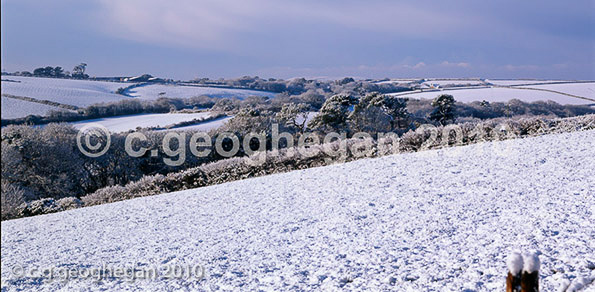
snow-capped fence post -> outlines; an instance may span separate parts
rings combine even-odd
[[[527,253],[523,255],[523,271],[521,279],[521,292],[539,292],[539,275],[540,261],[538,255],[534,253]]]
[[[517,252],[514,252],[509,255],[507,262],[508,269],[508,273],[506,281],[506,292],[521,292],[521,275],[523,264],[523,260],[521,254]]]
[[[506,292],[539,292],[539,273],[540,261],[536,253],[525,253],[522,255],[518,252],[514,252],[509,255],[507,263],[508,269],[508,273],[506,281]]]

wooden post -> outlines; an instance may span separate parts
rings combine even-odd
[[[523,264],[523,259],[520,253],[516,252],[512,252],[508,257],[507,262],[508,269],[508,273],[506,281],[506,292],[521,292],[521,279]]]
[[[539,290],[539,273],[540,272],[536,271],[530,273],[526,271],[525,270],[522,274],[521,281],[521,292],[538,292]]]
[[[521,292],[539,292],[539,277],[540,261],[538,255],[534,253],[524,253],[523,256],[523,271],[521,279]]]
[[[513,275],[509,270],[506,282],[506,292],[521,292],[521,275],[519,272],[517,275]]]
[[[538,256],[534,253],[525,253],[522,255],[518,252],[512,252],[507,259],[508,273],[506,280],[506,292],[539,292],[539,275],[540,261]]]

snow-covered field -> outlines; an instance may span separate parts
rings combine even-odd
[[[37,103],[1,96],[1,115],[2,119],[12,119],[21,118],[25,117],[29,115],[42,115],[40,116],[48,115],[50,111],[68,111],[65,109],[61,108],[39,103]]]
[[[198,113],[174,113],[152,114],[144,114],[134,115],[103,118],[74,122],[70,123],[76,128],[79,129],[90,124],[97,123],[106,127],[109,131],[114,133],[121,132],[126,132],[130,130],[134,130],[138,127],[144,128],[149,127],[163,127],[174,124],[192,120],[206,118],[212,114],[208,112],[200,112]]]
[[[2,93],[20,96],[24,96],[42,100],[48,100],[60,103],[82,107],[101,102],[114,102],[128,97],[114,93],[118,88],[130,85],[126,83],[95,81],[48,78],[32,77],[8,76],[4,76],[1,78],[21,82],[10,82],[2,81]]]
[[[567,279],[585,277],[589,283],[595,276],[595,179],[592,174],[595,163],[595,131],[585,131],[391,156],[256,178],[179,192],[4,222],[1,227],[2,291],[31,290],[105,290],[206,290],[278,291],[282,290],[427,291],[504,291],[507,255],[514,249],[538,250],[542,264],[540,278],[542,291],[554,291]],[[18,278],[13,275],[36,267],[84,270],[105,267],[112,269],[136,265],[141,268],[187,265],[204,265],[206,277],[200,281],[184,276],[180,279],[136,280],[114,277],[98,282],[91,280],[50,281],[39,278]]]
[[[530,102],[551,100],[561,104],[573,104],[577,105],[586,104],[591,104],[595,103],[591,101],[552,92],[524,89],[493,87],[495,88],[477,88],[457,89],[437,91],[433,91],[410,93],[400,93],[392,95],[414,98],[421,98],[432,99],[442,94],[451,94],[457,101],[464,102],[481,101],[486,100],[490,102],[506,102],[512,99],[518,99],[525,102]],[[547,85],[543,88],[549,88],[554,85]],[[585,83],[581,86],[585,86],[591,83]],[[569,83],[564,85],[571,86]]]
[[[400,83],[408,83],[417,82],[421,80],[422,79],[408,78],[404,78],[402,79],[400,78],[396,79],[393,79],[381,81],[375,82],[374,83],[379,84],[383,84]]]
[[[527,79],[525,80],[521,79],[505,80],[494,79],[490,79],[485,81],[495,85],[506,86],[526,85],[533,84],[553,83],[566,82],[572,82],[574,81],[554,80],[549,80]]]
[[[98,103],[119,101],[130,97],[114,93],[119,89],[132,85],[134,83],[107,82],[99,81],[32,77],[12,76],[2,76],[1,93],[28,97],[40,100],[47,100],[68,105],[83,107]],[[162,96],[177,98],[185,98],[203,95],[224,98],[230,97],[245,98],[251,96],[259,96],[274,97],[275,93],[240,89],[175,85],[151,84],[130,89],[127,93],[133,97],[144,99],[156,99]],[[3,118],[5,112],[13,118],[23,117],[32,114],[45,115],[47,106],[33,105],[23,108],[24,102],[5,102],[3,96],[2,101],[3,108],[2,113]]]
[[[193,125],[178,127],[171,130],[180,131],[199,131],[206,132],[219,128],[225,124],[225,123],[233,118],[233,116],[229,117],[224,117],[217,119]]]
[[[425,81],[424,84],[435,87],[445,87],[456,86],[460,86],[471,85],[469,86],[485,85],[485,83],[481,80],[475,79],[463,80],[451,79],[453,80],[447,79],[443,79],[445,80],[436,79],[438,80],[433,80]]]
[[[186,98],[204,95],[214,97],[232,97],[243,98],[251,96],[261,96],[274,97],[275,94],[270,92],[257,91],[240,89],[232,89],[212,87],[186,86],[178,85],[151,84],[153,85],[140,86],[132,89],[127,92],[130,96],[137,97],[143,99],[156,99],[162,96],[173,98]]]
[[[485,100],[499,102],[504,102],[514,98],[529,102],[544,100],[553,100],[563,104],[588,104],[593,102],[577,100],[573,98],[566,98],[555,93],[547,94],[539,93],[535,91],[519,91],[521,88],[506,90],[499,88],[484,88],[493,84],[495,86],[508,86],[551,90],[582,97],[590,98],[595,100],[595,82],[552,80],[523,79],[511,80],[501,80],[461,79],[426,79],[420,85],[422,89],[438,89],[448,91],[452,94],[459,100],[464,102]],[[405,94],[415,98],[433,98],[441,93],[432,92],[422,93],[417,91],[413,94]],[[402,82],[402,79],[390,79],[392,80],[376,82],[377,84],[394,83]],[[403,95],[403,93],[397,93],[393,95]]]
[[[537,85],[533,85],[525,86],[523,87],[551,90],[589,98],[590,98],[595,100],[595,82],[589,82],[587,83],[573,83],[557,84]]]

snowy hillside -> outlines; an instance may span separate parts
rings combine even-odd
[[[495,85],[506,86],[527,85],[541,84],[548,83],[555,83],[566,82],[570,83],[573,81],[553,80],[549,80],[527,79],[526,80],[520,79],[513,79],[509,80],[501,79],[490,79],[485,81],[489,83]]]
[[[152,100],[160,97],[181,98],[186,98],[204,95],[212,97],[227,98],[245,98],[251,96],[257,96],[274,97],[276,93],[252,90],[180,85],[148,84],[126,90],[127,96],[114,93],[120,88],[125,88],[135,83],[107,82],[101,81],[31,77],[13,76],[2,76],[2,94],[6,94],[42,100],[47,100],[67,105],[83,107],[98,103],[113,102],[125,99],[134,98]],[[2,101],[3,106],[2,117],[6,119],[22,118],[31,115],[47,115],[51,107],[27,102],[20,102],[12,100],[6,100],[3,96]]]
[[[569,83],[566,84],[530,85],[522,87],[560,91],[560,93],[537,90],[514,88],[502,88],[498,87],[492,88],[478,88],[450,89],[422,92],[392,94],[394,95],[413,98],[419,98],[432,99],[441,94],[451,94],[457,101],[464,102],[481,101],[485,100],[491,102],[506,102],[512,99],[518,99],[525,102],[530,102],[551,100],[561,104],[572,104],[576,105],[589,104],[594,104],[595,101],[587,100],[566,95],[563,93],[577,95],[588,98],[595,100],[595,83]]]
[[[79,129],[91,124],[96,123],[100,124],[107,128],[111,133],[124,132],[135,129],[138,127],[142,128],[153,127],[163,127],[183,122],[207,118],[212,114],[208,112],[200,112],[198,113],[173,113],[151,114],[144,114],[124,116],[112,117],[80,121],[71,123],[75,128]]]
[[[590,282],[595,278],[595,219],[592,205],[595,198],[595,180],[593,176],[595,161],[595,130],[391,156],[250,179],[225,184],[40,216],[2,222],[2,291],[12,291],[20,289],[71,290],[91,285],[96,290],[168,290],[219,290],[226,289],[275,291],[293,289],[351,290],[446,291],[503,291],[506,272],[506,256],[513,249],[538,250],[542,264],[541,283],[543,291],[553,291],[566,280]],[[97,282],[91,280],[51,281],[35,278],[15,278],[12,272],[35,267],[71,268],[80,270],[102,267],[161,267],[176,264],[204,265],[205,279],[197,281],[192,278],[131,281],[116,277]]]
[[[525,86],[531,88],[544,89],[562,92],[574,95],[586,97],[593,99],[595,99],[595,81],[590,83],[575,83],[553,84],[539,85],[535,85]]]
[[[25,117],[29,115],[42,115],[40,116],[48,115],[50,111],[66,111],[65,109],[49,105],[38,103],[17,99],[1,96],[1,117],[4,119],[12,119],[21,118]]]
[[[206,96],[224,98],[230,98],[234,97],[239,98],[243,98],[251,96],[259,96],[274,97],[275,93],[240,89],[234,89],[211,87],[176,85],[151,84],[151,85],[136,87],[126,92],[131,96],[143,99],[156,99],[162,96],[173,98],[186,98],[205,95]]]
[[[435,80],[429,80],[422,83],[428,85],[431,87],[443,87],[464,86],[475,86],[486,85],[484,84],[486,83],[481,80],[475,79],[463,80],[465,79],[459,80],[452,80],[446,79],[442,80],[439,79]]]
[[[19,82],[12,82],[2,81],[2,93],[33,98],[40,100],[48,100],[60,103],[82,107],[101,102],[112,102],[127,98],[114,92],[119,88],[129,86],[126,83],[80,80],[48,78],[11,76],[6,76],[2,78]]]
[[[174,128],[173,130],[180,132],[181,131],[198,131],[207,132],[221,127],[227,122],[233,118],[233,116],[226,116],[228,117],[223,117],[216,119],[204,122],[197,124],[179,127]]]

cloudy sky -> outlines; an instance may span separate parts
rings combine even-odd
[[[556,1],[512,0],[488,1],[466,0],[455,1],[309,0],[300,1],[280,0],[187,0],[172,1],[153,0],[2,0],[2,69],[8,71],[27,70],[46,65],[59,65],[69,69],[81,62],[88,63],[88,73],[95,76],[150,74],[158,76],[185,79],[200,77],[236,77],[246,75],[287,78],[300,76],[332,78],[346,76],[365,78],[400,77],[457,77],[595,79],[595,0]]]

